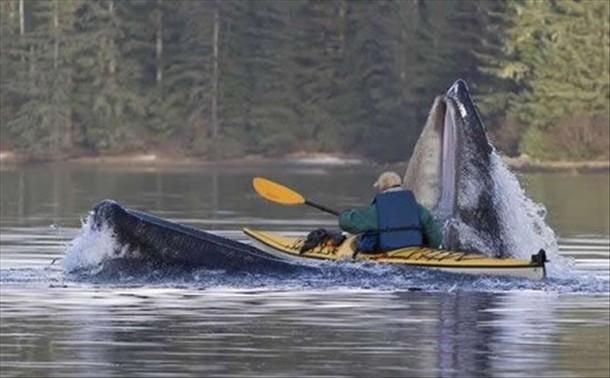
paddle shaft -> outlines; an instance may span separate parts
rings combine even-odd
[[[308,200],[305,200],[304,204],[316,208],[320,210],[336,216],[339,216],[340,213],[338,211],[331,209],[319,204],[312,202]]]

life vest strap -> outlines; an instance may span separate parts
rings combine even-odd
[[[388,232],[405,231],[414,230],[419,231],[417,230],[422,230],[422,227],[416,226],[409,226],[407,227],[394,227],[384,228],[377,230],[380,232]]]

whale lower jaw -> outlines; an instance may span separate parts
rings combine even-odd
[[[91,228],[98,231],[109,230],[121,253],[111,254],[111,260],[137,260],[153,266],[178,266],[187,269],[196,268],[219,269],[225,271],[248,272],[253,273],[274,271],[291,272],[308,268],[285,262],[250,245],[201,230],[169,221],[145,212],[126,208],[111,200],[103,200],[93,208]]]

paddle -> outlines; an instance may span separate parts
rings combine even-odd
[[[306,199],[299,193],[287,187],[267,179],[259,177],[255,177],[252,182],[255,190],[261,197],[273,202],[285,205],[295,205],[304,204],[318,209],[336,216],[338,216],[339,212],[321,205],[317,204]]]

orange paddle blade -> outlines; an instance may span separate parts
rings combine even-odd
[[[286,205],[296,205],[305,203],[305,198],[297,192],[289,188],[264,178],[259,177],[255,177],[252,182],[255,190],[262,197],[270,201]]]

